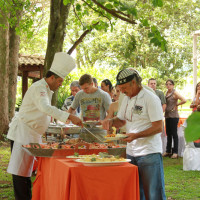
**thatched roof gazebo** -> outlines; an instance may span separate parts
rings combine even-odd
[[[39,79],[43,78],[44,62],[44,57],[40,56],[30,55],[19,55],[18,70],[18,76],[21,76],[22,78],[22,98],[24,97],[26,90],[27,92],[28,86],[28,78],[33,79],[34,82],[38,80]]]

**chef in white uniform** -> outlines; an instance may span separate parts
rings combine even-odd
[[[10,123],[7,138],[11,140],[11,149],[12,153],[8,167],[7,172],[12,174],[13,178],[13,182],[15,195],[15,200],[30,200],[32,195],[31,194],[31,179],[30,179],[32,172],[34,157],[25,152],[22,148],[22,145],[26,145],[30,143],[41,143],[41,137],[45,132],[50,122],[51,117],[55,118],[64,123],[68,120],[71,120],[74,124],[82,126],[82,121],[77,117],[64,111],[62,111],[55,107],[51,105],[51,101],[53,93],[61,86],[65,76],[71,72],[71,70],[75,68],[75,62],[73,58],[65,52],[59,52],[55,54],[51,69],[47,72],[46,77],[32,84],[24,96],[22,104],[18,113],[14,117]]]

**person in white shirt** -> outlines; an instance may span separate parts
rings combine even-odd
[[[64,111],[62,111],[55,107],[51,105],[51,101],[54,90],[55,91],[61,86],[63,81],[65,77],[75,66],[75,62],[73,58],[65,52],[59,52],[55,54],[53,62],[49,72],[47,72],[46,77],[34,83],[27,91],[23,99],[23,101],[19,111],[14,117],[9,125],[9,130],[7,136],[7,138],[11,140],[11,152],[12,150],[10,161],[7,170],[7,172],[12,174],[13,179],[14,191],[16,200],[30,200],[32,195],[31,192],[31,177],[34,160],[34,157],[28,154],[22,147],[22,145],[26,145],[30,143],[41,143],[41,137],[45,132],[50,122],[51,117],[55,118],[62,122],[66,122],[69,118],[74,124],[82,126],[82,121],[77,117]]]
[[[163,113],[160,101],[156,95],[144,88],[143,88],[141,83],[142,79],[139,74],[130,69],[126,69],[119,72],[117,76],[117,84],[119,85],[120,91],[126,95],[123,99],[121,106],[118,112],[117,117],[107,120],[103,120],[102,123],[104,129],[109,130],[113,127],[119,128],[126,124],[127,138],[123,141],[128,141],[126,150],[127,158],[131,159],[131,163],[138,166],[139,171],[140,193],[140,199],[143,200],[147,199],[150,200],[166,200],[165,192],[164,179],[163,162],[161,152],[162,154],[162,143],[161,138]]]

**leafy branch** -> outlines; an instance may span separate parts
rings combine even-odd
[[[84,32],[74,44],[69,50],[67,53],[70,55],[83,40],[85,36],[93,30],[92,28],[90,29],[88,29],[85,31]],[[97,23],[92,26],[95,26],[100,23],[98,21]]]
[[[77,16],[76,10],[73,4],[73,10],[75,14],[75,15],[80,22],[83,27],[84,27],[83,23],[82,22],[78,15]]]
[[[118,14],[118,12],[116,10],[110,9],[107,8],[97,1],[95,0],[91,0],[91,1],[104,10],[108,13],[115,17],[127,22],[131,24],[138,24],[135,22],[136,21],[129,18],[126,18]]]
[[[102,12],[95,9],[89,4],[84,0],[82,0],[86,5],[94,11],[98,13],[102,16],[106,18],[110,21],[110,19],[102,13]]]

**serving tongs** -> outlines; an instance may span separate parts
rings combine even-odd
[[[94,137],[99,141],[103,143],[107,142],[106,141],[105,139],[104,141],[99,138],[87,128],[84,126],[84,129]]]

